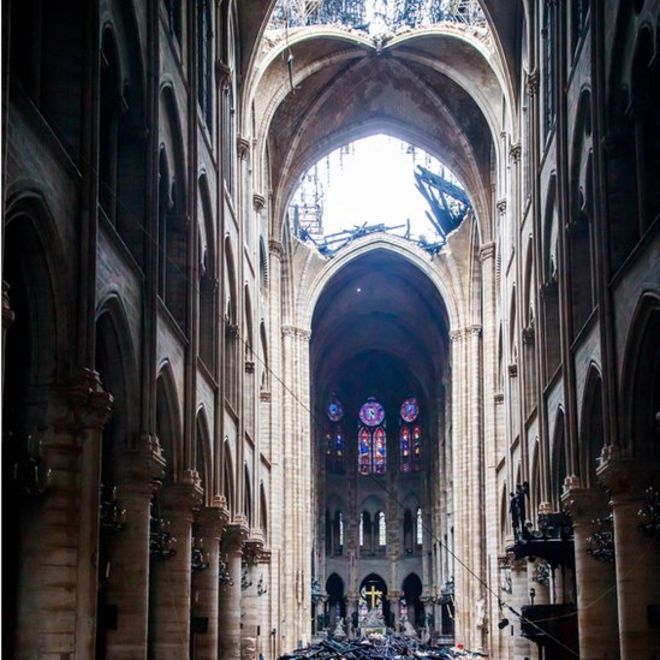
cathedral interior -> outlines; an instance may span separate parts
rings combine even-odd
[[[2,646],[5,657],[23,660],[270,660],[324,638],[346,639],[384,630],[502,660],[658,660],[660,648],[660,0],[4,0],[2,6]],[[425,233],[347,216],[338,231],[330,230],[322,202],[330,164],[350,159],[352,144],[377,135],[401,141],[412,160],[409,175],[427,207]]]

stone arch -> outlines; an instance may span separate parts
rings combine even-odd
[[[567,454],[564,414],[563,408],[559,407],[555,415],[550,453],[551,459],[550,472],[551,470],[551,499],[554,510],[558,511],[560,507],[564,481],[568,473],[567,462],[568,452]]]
[[[136,386],[138,382],[134,348],[132,342],[126,309],[119,295],[112,293],[100,304],[96,316],[96,352],[95,367],[101,378],[102,386],[114,397],[113,413],[104,431],[104,439],[109,426],[113,426],[115,420],[120,420],[122,427],[118,431],[117,440],[122,439],[116,448],[127,448],[135,444],[137,431],[137,412],[134,406],[137,396]]]
[[[211,372],[215,373],[215,339],[217,335],[216,293],[218,284],[216,257],[216,240],[213,213],[213,205],[206,173],[201,173],[198,182],[199,193],[198,224],[198,244],[197,248],[198,274],[197,292],[198,302],[199,334],[199,355]]]
[[[201,484],[204,492],[203,497],[207,506],[211,505],[215,492],[212,444],[207,415],[204,406],[200,406],[197,413],[195,431],[195,459],[194,464],[201,480]]]
[[[657,339],[660,335],[660,295],[656,292],[647,291],[640,296],[627,337],[623,361],[620,397],[623,421],[622,426],[624,443],[631,454],[640,458],[657,458],[660,453],[657,440],[660,406],[660,349]]]
[[[183,469],[182,440],[182,425],[174,376],[169,362],[165,362],[159,372],[156,383],[156,432],[166,461],[165,476],[165,483],[177,483]]]
[[[547,195],[543,219],[543,253],[541,293],[543,304],[543,313],[545,336],[545,352],[546,376],[550,377],[558,366],[560,359],[560,338],[558,330],[560,326],[559,295],[558,289],[559,271],[559,222],[556,195],[556,179],[553,172]]]
[[[160,128],[159,143],[161,162],[159,189],[159,293],[178,325],[186,331],[186,316],[188,243],[187,214],[186,163],[182,127],[175,93],[171,84],[166,83],[161,86],[159,101]],[[163,157],[168,167],[163,171]]]
[[[234,469],[230,444],[228,438],[225,438],[223,449],[223,494],[225,498],[228,511],[232,516],[236,513],[235,498]]]
[[[578,455],[579,476],[585,487],[593,488],[600,485],[596,475],[596,471],[598,467],[598,461],[606,442],[604,431],[604,425],[602,393],[602,379],[600,371],[595,364],[591,362],[587,375],[581,409]]]
[[[252,529],[254,522],[254,510],[253,505],[254,499],[252,489],[252,481],[249,467],[246,461],[244,465],[244,489],[243,512],[247,519],[250,530]]]
[[[143,264],[143,248],[145,231],[146,151],[146,140],[143,125],[143,85],[138,48],[133,47],[127,37],[124,42],[120,37],[125,36],[126,30],[109,21],[104,27],[101,42],[102,54],[100,87],[99,142],[99,198],[102,214],[114,227],[138,264]],[[128,53],[135,55],[136,49],[138,60],[133,60]]]
[[[224,308],[223,315],[225,326],[225,367],[224,371],[225,387],[225,397],[236,406],[238,384],[239,348],[240,343],[238,317],[238,292],[236,280],[236,266],[230,237],[225,238],[224,252],[225,262]]]
[[[573,134],[573,144],[570,167],[570,204],[569,209],[570,217],[567,224],[568,242],[568,260],[570,272],[572,327],[574,336],[582,329],[594,306],[592,237],[593,193],[591,93],[586,87],[580,95]]]
[[[445,306],[449,330],[464,325],[467,321],[465,314],[461,312],[465,307],[460,284],[454,281],[453,272],[449,274],[450,283],[431,267],[429,255],[419,248],[402,239],[392,236],[378,236],[378,238],[369,238],[357,240],[343,250],[333,259],[328,261],[301,294],[299,305],[300,313],[300,325],[306,329],[311,328],[311,318],[321,294],[332,279],[342,268],[358,258],[370,252],[382,250],[396,254],[409,262],[428,277],[437,290]]]
[[[268,505],[268,501],[266,496],[266,492],[263,481],[260,483],[260,525],[266,545],[269,546],[269,526]]]
[[[25,562],[24,553],[32,551],[43,541],[36,537],[27,521],[39,519],[41,507],[31,506],[22,489],[17,488],[14,471],[31,454],[39,461],[44,460],[43,448],[40,443],[41,431],[54,421],[48,418],[48,409],[56,394],[52,389],[62,382],[67,374],[67,368],[64,338],[67,303],[63,295],[56,266],[68,263],[61,258],[57,231],[40,194],[24,193],[9,196],[3,239],[3,295],[7,295],[14,321],[7,327],[3,350],[2,431],[3,529],[12,530],[13,542],[3,547],[3,650],[11,655],[20,629],[26,593],[32,579],[29,574],[43,569],[39,562]],[[7,320],[3,312],[3,326]]]
[[[8,297],[15,316],[13,326],[8,329],[4,373],[10,373],[15,355],[17,361],[13,384],[5,393],[14,395],[27,386],[49,384],[63,380],[69,360],[64,348],[67,343],[67,305],[62,278],[62,264],[68,263],[64,258],[59,234],[44,198],[39,192],[25,191],[13,193],[9,191],[4,232],[4,250],[3,279],[9,286]],[[10,346],[18,341],[17,351],[28,359],[19,360],[18,355]]]

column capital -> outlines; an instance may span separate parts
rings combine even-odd
[[[201,506],[203,498],[203,492],[198,481],[190,481],[186,480],[181,482],[165,485],[162,490],[160,496],[161,503],[164,510],[173,511],[189,511],[192,517],[193,510]]]
[[[225,528],[222,539],[222,550],[228,552],[241,551],[244,543],[248,537],[249,533],[246,516],[236,515],[232,522],[228,523]]]
[[[283,246],[281,242],[273,239],[269,239],[268,244],[269,252],[277,257],[281,259],[283,252]]]
[[[507,199],[505,198],[500,198],[496,203],[496,208],[499,214],[502,215],[506,212],[507,208]]]
[[[496,251],[496,245],[494,241],[491,241],[484,244],[481,248],[479,252],[479,258],[482,263],[489,259],[494,258]]]
[[[99,375],[95,370],[84,368],[74,375],[70,382],[59,390],[59,398],[62,404],[53,425],[56,432],[68,432],[78,435],[90,429],[101,430],[109,418],[112,410],[113,396],[103,390]]]
[[[529,73],[527,79],[527,90],[530,96],[536,95],[539,87],[540,77],[538,70],[535,69]]]
[[[158,440],[155,436],[144,435],[137,450],[127,450],[121,453],[118,460],[119,468],[117,472],[120,477],[120,484],[136,487],[143,487],[150,494],[159,487],[164,477],[166,462],[163,456]]]
[[[229,518],[229,513],[226,508],[221,508],[214,506],[209,507],[202,507],[195,514],[194,524],[199,528],[200,536],[207,536],[219,539],[221,537]]]
[[[605,516],[607,512],[607,495],[601,490],[576,486],[567,489],[562,496],[562,503],[570,515],[574,524],[588,524],[596,518]]]
[[[264,208],[266,200],[264,196],[255,192],[253,195],[253,207],[255,212],[260,213],[263,208]]]
[[[597,476],[605,485],[612,495],[612,499],[623,500],[643,499],[645,489],[651,484],[658,484],[660,480],[660,470],[657,465],[651,461],[645,461],[627,456],[619,446],[608,445],[603,448],[600,458],[600,465],[597,470]]]
[[[509,152],[509,156],[510,160],[514,163],[518,163],[520,161],[521,151],[521,145],[520,141],[510,144]]]
[[[257,564],[264,546],[264,540],[260,531],[253,529],[250,535],[243,544],[243,555],[247,563],[251,565]]]
[[[311,330],[291,325],[283,325],[281,329],[282,336],[287,337],[294,337],[301,338],[307,341],[311,340]]]
[[[236,141],[237,153],[239,160],[245,160],[249,157],[251,146],[250,140],[242,136],[239,136]]]

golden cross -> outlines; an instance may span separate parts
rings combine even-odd
[[[376,589],[374,584],[372,584],[371,589],[365,592],[365,596],[371,596],[371,603],[370,610],[375,606],[376,597],[380,598],[382,596],[383,592]]]

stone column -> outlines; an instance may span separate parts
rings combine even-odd
[[[241,587],[242,565],[242,548],[248,534],[247,524],[243,516],[236,516],[233,522],[226,527],[221,544],[221,551],[225,556],[231,581],[223,584],[220,589],[219,598],[218,624],[219,628],[219,656],[225,660],[240,660],[241,652]]]
[[[258,577],[256,567],[260,553],[263,548],[263,538],[254,534],[243,544],[243,567],[247,572],[247,583],[242,591],[242,600],[241,604],[242,614],[241,637],[241,659],[246,660],[256,660],[256,654],[258,615],[257,588]]]
[[[515,610],[520,612],[523,605],[529,604],[529,592],[527,574],[527,559],[513,560],[511,564],[512,588],[512,604]],[[513,644],[513,660],[524,660],[531,657],[531,646],[529,640],[521,636],[520,623],[518,617],[509,617],[510,621],[514,625],[515,633]]]
[[[120,456],[118,474],[122,479],[117,485],[118,504],[126,511],[126,528],[112,537],[110,551],[110,563],[105,591],[105,599],[108,606],[116,606],[117,616],[117,628],[105,631],[107,656],[119,660],[130,660],[145,659],[147,654],[150,558],[149,551],[151,504],[153,493],[163,475],[164,463],[156,438],[144,438],[142,449],[136,452],[128,452]]]
[[[660,643],[658,631],[649,627],[647,605],[660,602],[660,539],[646,537],[637,529],[640,522],[638,512],[644,503],[644,488],[651,483],[658,484],[657,466],[653,474],[653,462],[638,462],[623,456],[620,450],[607,446],[603,451],[598,476],[610,489],[613,518],[618,609],[620,655],[622,660],[635,660],[645,658],[655,658],[660,656]]]
[[[581,660],[600,660],[617,657],[618,635],[616,581],[615,569],[613,564],[596,560],[587,554],[587,539],[593,532],[592,520],[607,515],[606,494],[592,489],[571,488],[562,498],[572,517],[574,533],[576,583],[577,587],[577,608],[579,635],[579,651]]]
[[[388,599],[390,607],[393,617],[393,624],[395,631],[398,631],[399,623],[399,600],[401,595],[400,591],[390,591]]]
[[[192,625],[194,656],[196,660],[217,660],[218,652],[219,555],[220,539],[229,515],[224,503],[224,498],[218,498],[217,505],[201,509],[195,516],[195,534],[197,539],[203,539],[203,548],[207,554],[205,559],[209,565],[205,570],[192,572],[192,617],[198,625]]]
[[[31,436],[32,458],[37,461],[38,467],[19,462],[16,469],[22,496],[13,505],[21,508],[20,552],[17,580],[18,584],[17,625],[13,631],[16,641],[14,657],[27,659],[49,657],[56,654],[60,657],[93,657],[94,625],[96,611],[98,531],[100,444],[102,429],[110,414],[112,397],[103,391],[97,373],[84,369],[66,386],[34,387],[26,395],[23,432]],[[25,490],[40,500],[28,503]],[[37,471],[42,478],[41,484],[30,480]],[[45,492],[39,493],[38,486],[45,487]]]
[[[2,354],[5,355],[5,348],[7,331],[14,321],[15,315],[11,307],[9,297],[9,286],[3,279],[2,284]],[[4,363],[3,361],[2,380],[2,384],[4,388]]]
[[[191,537],[193,518],[193,509],[201,504],[201,490],[195,477],[196,473],[188,473],[184,483],[170,484],[164,487],[160,495],[161,517],[170,522],[170,531],[176,539],[175,554],[169,558],[151,561],[153,574],[152,583],[152,601],[149,607],[154,608],[153,627],[151,634],[154,657],[160,660],[179,660],[189,656],[191,576]]]
[[[354,633],[353,625],[352,625],[354,618],[354,614],[357,614],[358,606],[358,597],[357,593],[353,592],[349,592],[347,599],[346,612],[346,618],[345,622],[346,626],[346,630],[349,637],[352,638]]]

